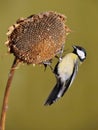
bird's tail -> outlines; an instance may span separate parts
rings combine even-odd
[[[65,87],[63,87],[63,85],[61,81],[59,80],[58,79],[57,83],[51,92],[46,101],[44,105],[50,105],[54,103],[56,100],[57,102],[57,98],[58,100],[62,95],[63,97],[63,95],[65,91]]]

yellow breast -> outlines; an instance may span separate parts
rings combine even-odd
[[[61,62],[59,63],[58,68],[58,72],[60,76],[61,77],[67,78],[66,79],[69,77],[70,77],[70,76],[73,72],[74,66],[77,61],[79,61],[79,59],[77,55],[73,53],[70,53],[68,54],[64,57],[63,58]],[[65,77],[65,76],[66,76],[67,77]]]

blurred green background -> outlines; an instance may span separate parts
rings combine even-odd
[[[98,0],[48,0],[50,1],[42,0],[0,0],[0,111],[2,105],[3,95],[5,88],[8,76],[9,70],[15,56],[5,53],[7,52],[7,48],[4,44],[7,38],[6,34],[8,27],[15,23],[16,20],[21,17],[26,17],[32,14],[53,10],[65,14],[67,17],[67,24],[73,31],[67,38],[65,49],[69,52],[72,51],[72,45],[77,44],[83,46],[87,51],[87,59],[79,69],[79,72],[71,88],[67,92],[62,99],[61,99],[53,105],[49,107],[43,105],[49,93],[53,87],[56,81],[54,76],[49,68],[44,72],[44,66],[38,66],[34,67],[31,65],[21,65],[19,69],[16,70],[13,81],[11,87],[11,91],[9,101],[9,108],[7,112],[6,129],[7,130],[55,130],[53,129],[60,130],[98,130],[98,70],[98,12]],[[54,64],[56,61],[54,59]]]

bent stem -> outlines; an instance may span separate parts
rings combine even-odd
[[[8,106],[9,93],[10,93],[11,84],[14,74],[16,68],[19,62],[19,59],[15,58],[14,60],[11,68],[10,71],[7,82],[5,90],[3,102],[1,114],[0,125],[0,130],[5,130],[5,126],[6,114]]]

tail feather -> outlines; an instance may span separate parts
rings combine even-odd
[[[52,104],[56,101],[58,101],[56,100],[61,97],[58,96],[60,92],[62,89],[62,84],[59,80],[51,92],[46,101],[44,105],[51,105]],[[61,96],[62,96],[62,95],[61,94]]]

